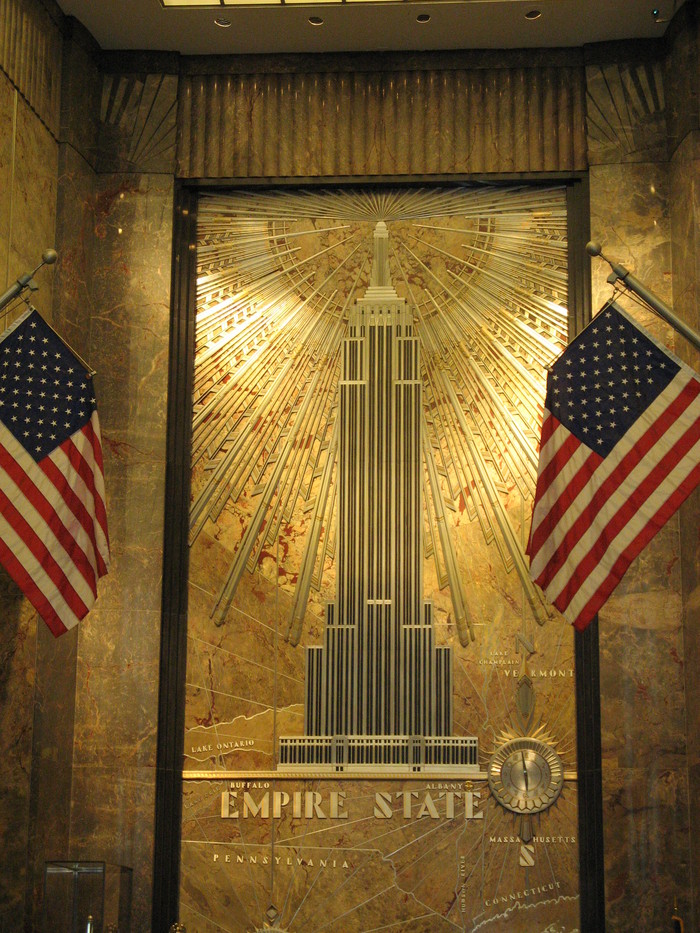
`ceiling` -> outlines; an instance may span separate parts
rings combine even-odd
[[[224,5],[215,2],[192,9],[165,7],[157,0],[57,0],[63,11],[81,21],[104,50],[141,49],[176,51],[186,55],[240,53],[312,53],[342,51],[396,51],[469,48],[575,47],[598,41],[661,37],[683,0],[488,0],[373,2],[366,0],[312,3],[288,2],[284,4],[246,6],[226,0]],[[218,17],[230,21],[229,28],[221,28],[213,22]],[[310,25],[309,17],[322,18],[322,25]],[[424,24],[416,21],[420,13],[431,17]],[[525,17],[539,10],[538,18]]]

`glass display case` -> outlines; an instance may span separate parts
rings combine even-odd
[[[43,911],[43,930],[47,933],[122,933],[130,933],[132,868],[110,864],[100,861],[48,861],[45,865]]]

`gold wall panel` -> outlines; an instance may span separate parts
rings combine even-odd
[[[203,194],[198,206],[198,269],[180,894],[180,916],[189,931],[243,933],[260,930],[357,933],[388,929],[410,932],[578,930],[578,814],[573,631],[535,592],[522,565],[533,490],[545,367],[566,344],[567,242],[566,191],[464,187]]]
[[[586,169],[584,69],[578,65],[526,66],[520,64],[512,67],[396,68],[356,70],[272,70],[256,73],[188,74],[181,76],[178,152],[179,176],[213,178],[298,177],[576,171]]]

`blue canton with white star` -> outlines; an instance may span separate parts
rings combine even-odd
[[[669,384],[680,369],[679,364],[645,335],[611,304],[598,314],[592,323],[577,336],[551,369],[547,384],[547,408],[567,429],[592,450],[606,457],[643,412]]]
[[[96,406],[91,379],[86,369],[36,311],[32,312],[0,342],[0,420],[36,462],[40,461],[86,423]]]

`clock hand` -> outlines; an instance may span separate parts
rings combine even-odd
[[[523,771],[525,786],[525,791],[529,790],[528,775],[528,771],[526,762],[524,752],[521,753],[522,757]]]

